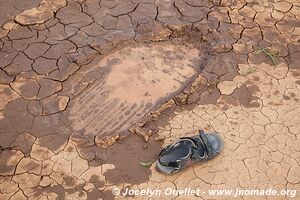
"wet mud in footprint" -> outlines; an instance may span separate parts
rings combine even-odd
[[[76,132],[81,131],[83,135],[88,135],[93,136],[97,135],[106,136],[118,134],[126,134],[131,126],[149,112],[156,108],[161,103],[175,94],[179,92],[188,84],[191,79],[199,70],[199,56],[200,52],[198,49],[181,45],[175,45],[167,43],[159,43],[145,46],[128,47],[108,55],[95,66],[94,70],[106,68],[107,71],[103,78],[97,80],[81,94],[74,98],[70,105],[69,117],[72,122],[72,126]]]

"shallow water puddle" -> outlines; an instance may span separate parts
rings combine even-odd
[[[180,91],[197,72],[197,59],[200,53],[198,49],[177,45],[167,44],[163,44],[137,47],[128,47],[107,56],[98,63],[96,67],[100,68],[104,66],[109,67],[109,73],[103,77],[99,78],[96,82],[74,99],[71,104],[70,117],[74,131],[83,130],[84,135],[107,135],[127,132],[128,128],[140,119],[147,113],[155,108],[161,102]]]

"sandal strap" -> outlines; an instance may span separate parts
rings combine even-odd
[[[207,137],[205,132],[202,130],[198,131],[200,132],[200,137],[203,141],[203,145],[204,145],[206,149],[206,153],[208,157],[209,158],[210,158],[214,157],[214,153],[215,154],[213,150],[212,144],[209,141]]]

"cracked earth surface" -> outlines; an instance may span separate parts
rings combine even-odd
[[[257,189],[296,189],[300,193],[300,102],[300,18],[300,3],[295,0],[232,1],[228,0],[78,0],[1,1],[0,26],[0,199],[121,199],[125,197],[113,196],[111,191],[114,187],[147,188],[158,189],[171,188],[232,189],[236,188]],[[141,166],[138,161],[154,161],[161,148],[182,136],[193,135],[199,129],[218,132],[224,139],[225,149],[215,160],[193,166],[179,173],[169,176],[158,174],[153,164],[149,169]],[[278,53],[275,67],[269,57],[255,50],[266,48]],[[287,196],[260,196],[259,199],[299,199],[298,193],[294,198]],[[227,196],[201,196],[188,196],[203,199],[232,199]],[[162,196],[151,197],[155,199],[186,199],[185,196]],[[258,199],[254,196],[241,196],[236,199]],[[142,196],[128,198],[147,198]]]

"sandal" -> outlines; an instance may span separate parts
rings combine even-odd
[[[203,162],[215,158],[222,150],[224,145],[223,141],[220,136],[215,133],[206,133],[202,130],[200,130],[198,135],[191,137],[183,137],[178,140],[174,143],[165,147],[160,153],[158,159],[156,167],[160,172],[170,174],[177,172],[193,163],[198,162]]]

